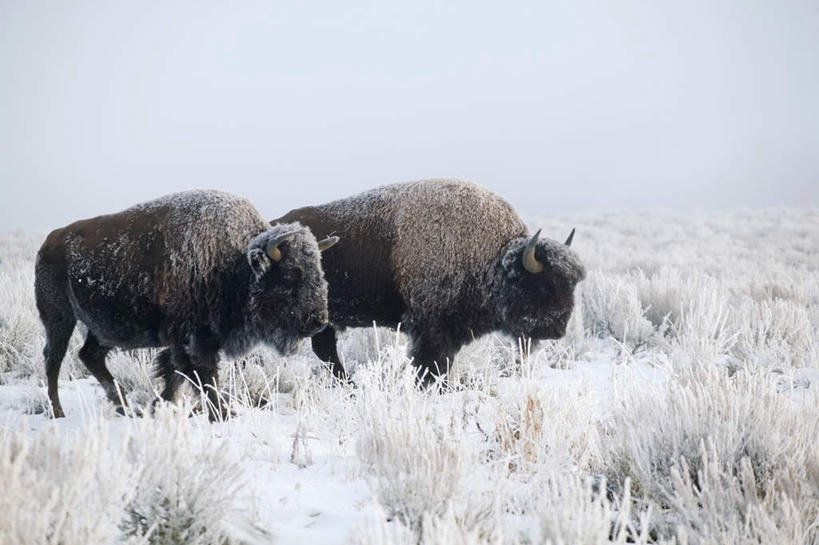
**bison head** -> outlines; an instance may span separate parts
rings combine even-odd
[[[540,230],[531,237],[522,237],[512,240],[507,246],[499,267],[499,280],[496,284],[496,301],[503,329],[512,335],[538,339],[550,339],[563,337],[574,305],[574,290],[576,285],[585,278],[585,270],[577,254],[569,248],[574,234],[574,229],[564,243],[546,239],[539,239]]]
[[[317,242],[309,229],[297,223],[275,225],[252,239],[248,247],[247,258],[253,273],[249,294],[249,318],[261,341],[273,345],[281,354],[288,354],[296,349],[301,338],[314,335],[326,325],[328,320],[327,305],[328,290],[321,266],[320,251],[333,245],[339,238],[333,237]]]

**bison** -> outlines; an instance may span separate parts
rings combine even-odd
[[[310,227],[317,236],[339,235],[343,242],[337,248],[322,255],[322,264],[329,287],[328,305],[330,325],[312,339],[313,350],[321,360],[332,363],[333,375],[342,379],[347,378],[336,349],[336,331],[342,328],[371,326],[373,322],[390,327],[401,326],[411,339],[411,357],[425,383],[445,374],[454,355],[463,345],[488,332],[497,331],[533,339],[555,339],[563,336],[572,311],[574,288],[586,275],[579,257],[570,249],[574,229],[564,244],[528,234],[525,224],[505,200],[473,183],[457,180],[430,180],[387,185],[358,195],[324,204],[292,210],[272,223],[297,221]]]
[[[227,193],[197,190],[173,194],[109,215],[78,221],[50,233],[37,254],[35,284],[36,303],[47,337],[44,352],[49,397],[54,417],[65,416],[58,395],[58,379],[61,363],[77,320],[86,325],[88,334],[78,356],[103,387],[109,400],[118,405],[120,398],[104,359],[112,348],[166,347],[157,357],[157,374],[165,379],[161,398],[171,401],[183,378],[180,373],[197,378],[204,385],[214,385],[219,350],[230,356],[241,355],[258,342],[268,343],[284,354],[295,349],[300,338],[315,334],[327,324],[327,286],[320,264],[320,252],[338,240],[332,237],[317,243],[309,229],[294,221],[270,226],[248,200]],[[208,388],[211,420],[222,414],[214,388]]]

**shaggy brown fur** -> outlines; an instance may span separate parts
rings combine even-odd
[[[506,201],[475,184],[459,180],[428,180],[384,186],[352,197],[321,205],[295,209],[276,221],[298,221],[309,226],[318,237],[337,234],[343,242],[322,256],[323,266],[329,286],[329,317],[334,328],[371,326],[373,322],[395,328],[399,323],[412,340],[411,356],[426,380],[445,373],[456,351],[474,338],[495,330],[538,339],[562,337],[572,309],[574,287],[586,274],[577,255],[565,245],[544,238],[537,243],[536,257],[544,266],[543,273],[531,274],[522,266],[522,253],[529,239],[524,223]],[[332,326],[313,338],[314,352],[325,361],[332,362],[335,375],[345,376],[335,346],[335,333]]]
[[[44,351],[50,399],[55,417],[64,415],[57,392],[57,378],[69,339],[78,319],[88,327],[88,335],[79,357],[103,386],[111,402],[120,403],[113,379],[105,364],[105,357],[112,348],[170,347],[157,358],[157,368],[167,384],[162,398],[172,399],[184,372],[208,386],[214,380],[219,349],[229,354],[241,354],[260,341],[271,344],[284,353],[293,350],[299,338],[315,334],[327,321],[327,285],[322,274],[318,245],[309,230],[296,223],[270,227],[248,200],[217,191],[189,191],[160,198],[117,213],[76,222],[50,233],[37,255],[35,287],[37,305],[48,341]],[[266,252],[269,241],[291,231],[279,244],[282,259],[275,263]]]

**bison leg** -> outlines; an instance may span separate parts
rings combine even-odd
[[[54,418],[60,418],[65,416],[59,399],[58,388],[58,381],[62,362],[68,346],[76,321],[73,315],[70,311],[57,316],[42,316],[46,332],[46,344],[43,351],[44,356],[48,388],[48,394]]]
[[[63,273],[45,258],[38,257],[35,274],[35,295],[37,308],[46,333],[46,343],[43,351],[48,387],[48,394],[54,419],[65,416],[59,399],[58,388],[58,382],[61,365],[76,323],[76,319],[66,293],[67,279]]]
[[[324,329],[311,338],[312,348],[317,357],[324,362],[332,363],[332,372],[335,377],[341,381],[347,381],[347,375],[343,365],[341,364],[337,349],[337,344],[336,331],[331,325],[327,325]]]
[[[183,374],[189,375],[192,374],[192,363],[190,358],[185,352],[183,348],[178,346],[172,346],[161,351],[157,356],[155,360],[155,375],[163,378],[165,386],[161,394],[161,398],[166,401],[171,402],[174,400],[176,393],[184,380]]]
[[[218,351],[198,352],[194,355],[190,355],[183,346],[174,345],[169,348],[162,350],[155,359],[156,375],[163,378],[165,386],[161,394],[162,399],[169,402],[173,401],[177,391],[187,376],[206,393],[209,417],[211,421],[223,420],[227,415],[227,407],[219,395],[216,386]]]
[[[113,377],[107,368],[105,362],[106,357],[111,348],[100,344],[97,338],[93,333],[88,332],[85,343],[79,352],[79,357],[89,371],[98,381],[102,385],[108,399],[115,405],[127,405],[124,396],[120,399]]]
[[[193,358],[193,367],[194,379],[198,382],[207,394],[208,413],[210,422],[220,421],[225,419],[229,416],[226,400],[223,400],[218,391],[217,376],[218,355],[217,351],[212,353],[200,354]]]
[[[441,378],[445,377],[452,362],[454,356],[455,350],[437,343],[432,340],[432,336],[423,335],[413,336],[410,356],[416,369],[419,382],[422,387],[428,387],[434,384]]]

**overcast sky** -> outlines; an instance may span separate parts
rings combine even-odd
[[[266,216],[275,217],[294,207],[331,200],[388,182],[445,176],[470,178],[506,197],[525,214],[545,214],[592,210],[661,208],[683,211],[781,205],[819,205],[819,4],[816,0],[656,1],[400,2],[312,1],[218,2],[44,2],[0,0],[0,229],[50,229],[84,217],[109,212],[173,191],[198,187],[217,188],[249,196]]]

